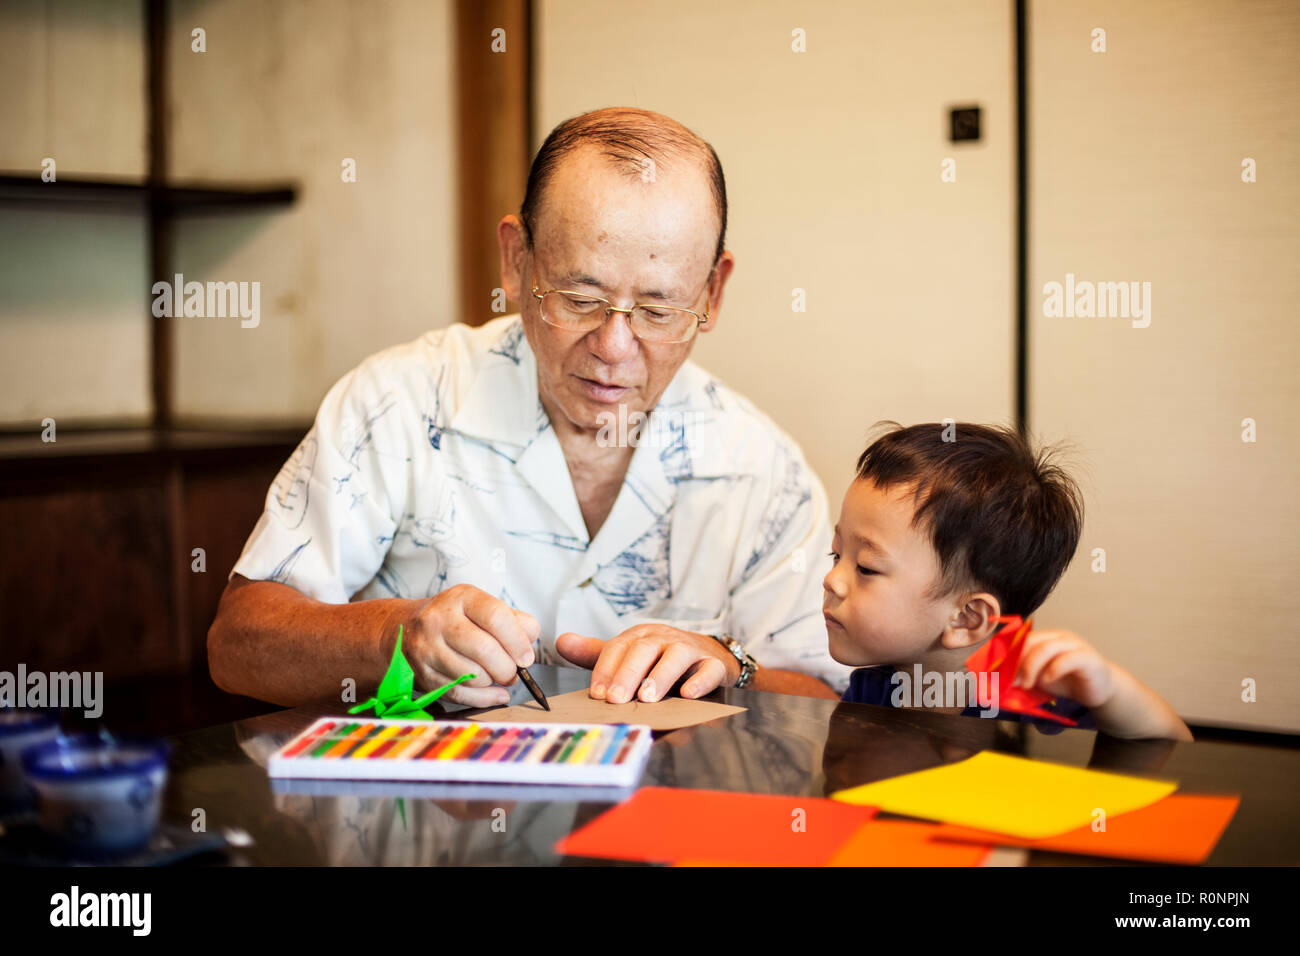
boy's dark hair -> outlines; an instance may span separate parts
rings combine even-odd
[[[1072,559],[1081,533],[1084,505],[1077,485],[1053,459],[1052,450],[1034,451],[1025,439],[1011,428],[970,424],[923,424],[904,428],[892,423],[895,428],[872,443],[857,460],[857,475],[884,490],[901,485],[915,485],[914,525],[927,529],[943,572],[934,593],[944,594],[973,585],[998,597],[1004,614],[1029,615],[1043,603]]]

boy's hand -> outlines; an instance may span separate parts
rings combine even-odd
[[[1031,688],[1056,697],[1066,697],[1092,709],[1104,706],[1115,695],[1116,683],[1113,667],[1098,651],[1076,634],[1061,630],[1035,630],[1027,636],[1020,666],[1012,686]]]
[[[1061,630],[1033,631],[1025,640],[1025,647],[1014,685],[1073,700],[1091,709],[1099,730],[1114,736],[1129,738],[1164,738],[1187,741],[1193,740],[1190,730],[1168,703],[1122,668],[1108,661],[1094,648],[1076,634]]]

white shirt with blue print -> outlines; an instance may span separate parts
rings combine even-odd
[[[734,636],[763,667],[792,669],[821,677],[842,693],[851,670],[830,658],[822,613],[822,579],[831,538],[824,489],[794,442],[751,404],[688,361],[682,365],[649,418],[612,510],[593,540],[589,538],[560,445],[539,400],[536,364],[518,316],[505,316],[477,328],[457,324],[368,357],[327,393],[311,430],[276,477],[259,520],[232,572],[252,580],[276,580],[322,602],[430,596],[457,584],[470,584],[534,616],[541,625],[540,662],[561,664],[554,638],[566,630],[606,640],[639,623],[662,622],[685,630]]]

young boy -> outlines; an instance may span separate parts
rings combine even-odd
[[[874,442],[859,458],[856,479],[846,493],[834,535],[831,570],[824,579],[824,612],[831,656],[844,664],[871,665],[855,671],[844,701],[891,705],[896,685],[919,664],[923,673],[965,673],[964,661],[1001,626],[994,619],[1005,614],[1028,617],[1043,603],[1071,560],[1082,529],[1082,499],[1074,482],[1045,454],[1035,454],[1015,430],[959,423],[945,438],[943,424],[924,424],[892,431]],[[1053,695],[1055,702],[1045,706],[1116,737],[1193,739],[1185,724],[1162,698],[1071,632],[1034,629],[1029,636],[1014,684]],[[1023,719],[1002,711],[1000,718]]]

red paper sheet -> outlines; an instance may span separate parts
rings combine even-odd
[[[555,845],[557,852],[567,855],[669,863],[684,861],[723,861],[735,865],[767,865],[814,866],[826,864],[877,810],[821,798],[652,787],[643,787],[627,801],[611,809]]]
[[[937,839],[972,843],[1005,845],[1123,859],[1198,865],[1209,856],[1235,813],[1240,800],[1235,796],[1172,794],[1148,806],[1108,818],[1105,831],[1093,831],[1089,825],[1056,836],[1030,840],[953,825],[939,825],[934,834]]]

